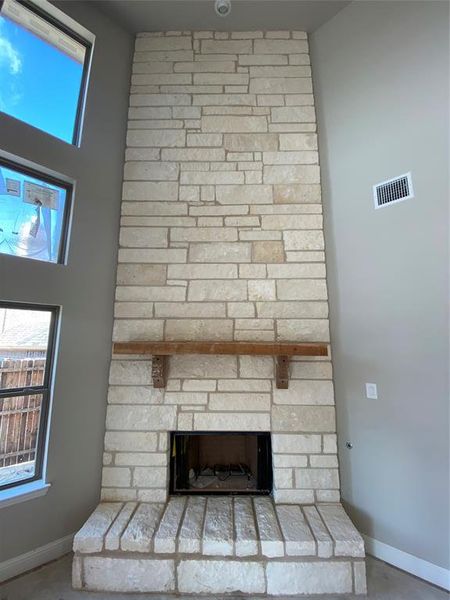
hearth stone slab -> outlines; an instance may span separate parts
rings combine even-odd
[[[363,541],[340,504],[323,504],[315,506],[275,505],[271,498],[246,496],[226,497],[172,497],[166,505],[130,502],[100,504],[74,539],[73,588],[94,591],[142,592],[173,592],[211,595],[229,593],[283,595],[326,593],[366,593],[366,582]]]
[[[264,593],[266,590],[264,566],[261,562],[206,560],[185,560],[180,562],[177,569],[178,579],[178,592],[183,593],[205,593],[215,594],[236,592],[247,593]]]
[[[352,577],[352,567],[350,562],[324,561],[326,562],[269,562],[266,569],[267,577],[267,594],[274,595],[315,594],[338,594],[351,593],[353,588]]]

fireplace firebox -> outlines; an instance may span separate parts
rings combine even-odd
[[[169,488],[170,494],[254,494],[267,495],[271,493],[273,480],[272,467],[271,436],[269,432],[171,432],[170,479]]]

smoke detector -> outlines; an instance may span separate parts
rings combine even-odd
[[[229,0],[215,0],[215,11],[218,16],[223,17],[228,16],[231,11],[231,1]]]

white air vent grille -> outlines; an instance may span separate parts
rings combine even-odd
[[[411,175],[411,173],[406,174],[378,184],[373,186],[374,201],[375,207],[377,209],[391,204],[406,200],[414,197]]]

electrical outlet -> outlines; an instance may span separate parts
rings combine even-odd
[[[378,399],[377,389],[377,385],[374,383],[367,383],[365,384],[366,388],[366,398],[369,399]]]

